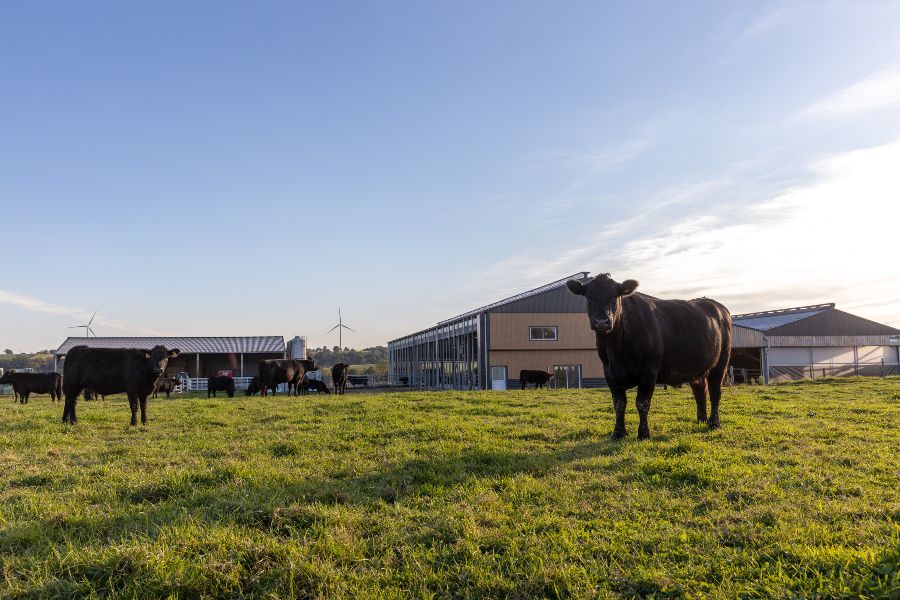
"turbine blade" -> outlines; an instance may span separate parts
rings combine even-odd
[[[95,310],[90,320],[88,321],[87,325],[89,326],[92,322],[95,316],[96,316],[97,310]]]
[[[357,331],[348,326],[344,325],[341,326],[343,327],[350,330],[355,332]]]
[[[331,329],[327,332],[325,333],[329,333],[334,330],[338,328],[339,327],[341,326],[339,325],[337,325]]]

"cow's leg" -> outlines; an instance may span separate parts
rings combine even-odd
[[[72,392],[68,390],[65,394],[65,402],[62,422],[74,424],[77,422],[76,413],[76,404],[79,391]]]
[[[141,395],[139,398],[141,417],[141,421],[142,425],[147,425],[147,420],[146,410],[147,396],[145,395]]]
[[[613,404],[615,412],[615,425],[613,435],[613,439],[621,439],[627,436],[625,425],[625,414],[627,403],[626,388],[622,388],[610,386],[610,390],[612,394]]]
[[[698,423],[707,423],[707,383],[706,379],[700,379],[702,380],[689,382],[696,402],[697,411],[696,416]]]
[[[650,439],[650,434],[648,419],[648,414],[650,409],[652,397],[655,387],[656,373],[652,378],[648,377],[638,385],[636,400],[636,405],[639,415],[638,439]]]
[[[136,392],[129,391],[127,394],[131,411],[131,417],[130,426],[137,426],[137,418],[136,418],[138,407],[138,398]]]
[[[719,406],[723,382],[725,373],[725,369],[716,367],[710,374],[708,378],[709,392],[711,408],[708,424],[709,429],[715,429],[720,426],[719,415]]]
[[[28,403],[28,402],[30,395],[30,391],[27,390],[22,394],[21,399],[22,397],[21,403],[24,404]]]

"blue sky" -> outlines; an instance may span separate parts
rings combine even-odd
[[[5,263],[0,288],[0,346],[27,351],[56,346],[95,310],[97,335],[307,335],[312,346],[334,345],[337,308],[359,333],[344,336],[345,346],[376,345],[480,305],[582,270],[641,280],[641,290],[663,297],[711,296],[740,312],[831,301],[864,317],[900,323],[900,4],[846,2],[690,3],[504,2],[239,3],[211,2],[53,2],[3,3],[0,14],[0,210]]]

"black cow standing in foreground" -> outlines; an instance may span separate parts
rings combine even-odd
[[[345,363],[337,363],[331,369],[333,385],[335,389],[335,394],[343,395],[345,392],[349,370],[349,365]]]
[[[267,395],[268,388],[272,390],[274,396],[276,386],[282,383],[288,383],[288,395],[296,394],[298,386],[306,372],[318,370],[318,366],[313,359],[269,359],[260,361],[258,368],[260,389],[263,396]]]
[[[234,379],[229,376],[215,376],[208,378],[208,399],[211,395],[215,397],[217,391],[226,391],[228,398],[234,398],[235,386]]]
[[[86,387],[98,394],[105,395],[123,392],[127,394],[131,410],[131,426],[137,425],[136,414],[140,405],[142,424],[146,424],[146,401],[166,367],[169,359],[179,355],[178,349],[169,350],[159,345],[150,350],[128,349],[91,348],[85,346],[76,346],[69,351],[65,359],[63,389],[65,397],[65,404],[62,421],[74,424],[77,422],[76,411],[77,398]]]
[[[30,373],[6,372],[0,379],[0,384],[11,384],[14,391],[14,402],[17,397],[21,404],[27,403],[31,393],[40,394],[49,394],[54,402],[62,397],[62,377],[57,373]]]
[[[538,370],[530,370],[524,369],[520,371],[520,379],[521,389],[526,389],[526,383],[533,383],[536,390],[539,386],[541,388],[553,378],[553,374]]]
[[[648,415],[654,390],[658,383],[672,385],[689,383],[695,396],[698,422],[707,422],[710,429],[719,427],[719,405],[722,387],[730,355],[732,336],[732,320],[728,309],[716,301],[704,298],[691,300],[661,300],[634,291],[639,283],[633,279],[618,283],[605,273],[587,282],[571,280],[566,283],[571,292],[587,297],[587,310],[590,326],[595,331],[597,349],[613,399],[616,416],[613,437],[619,439],[625,436],[626,389],[637,387],[636,403],[640,420],[638,431],[638,439],[650,438]],[[706,408],[707,390],[711,401],[711,411],[708,419]]]

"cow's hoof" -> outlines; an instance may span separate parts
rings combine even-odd
[[[649,440],[651,436],[650,435],[649,429],[645,430],[639,430],[638,433],[638,439],[641,440]]]
[[[613,434],[612,435],[612,439],[616,440],[620,440],[624,439],[627,435],[627,431],[624,429],[620,429],[622,430],[614,430]]]
[[[710,420],[708,423],[708,429],[711,430],[719,429],[720,427],[720,423],[718,419],[714,420]]]
[[[708,420],[706,416],[699,416],[698,414],[697,418],[697,422],[698,424],[707,423]]]

